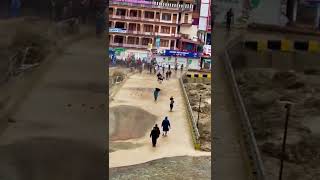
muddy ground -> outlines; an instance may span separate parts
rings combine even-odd
[[[247,69],[239,71],[236,74],[238,83],[252,124],[259,147],[263,157],[264,163],[269,179],[277,179],[279,168],[279,160],[281,152],[281,147],[284,128],[286,110],[280,101],[290,101],[294,103],[291,112],[288,129],[288,134],[283,179],[290,180],[320,180],[320,69],[309,69],[302,72],[280,72],[276,70],[263,68],[265,69]]]
[[[169,180],[195,180],[193,179],[202,180],[207,180],[211,179],[211,157],[193,157],[183,156],[181,157],[173,157],[160,159],[137,165],[125,167],[113,168],[109,169],[109,179],[114,180],[150,180],[148,179],[160,180],[164,179]]]
[[[206,151],[211,151],[211,85],[210,83],[204,84],[206,83],[185,83],[186,90],[188,95],[189,99],[193,112],[194,117],[197,121],[199,109],[200,95],[202,95],[201,106],[200,104],[199,125],[199,130],[200,136],[201,150]]]

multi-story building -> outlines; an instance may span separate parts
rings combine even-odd
[[[120,47],[129,49],[142,50],[141,52],[155,48],[159,50],[169,49],[172,50],[178,50],[197,51],[198,42],[192,39],[190,35],[181,33],[181,30],[192,26],[193,0],[183,0],[178,3],[175,1],[160,2],[139,0],[109,0],[109,45],[112,47]]]

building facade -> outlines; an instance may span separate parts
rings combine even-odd
[[[111,0],[109,3],[109,47],[118,47],[125,48],[141,52],[146,52],[152,49],[165,50],[164,49],[186,51],[197,51],[197,45],[200,43],[195,40],[194,41],[186,29],[192,27],[192,19],[193,5],[191,0],[182,0],[178,5],[177,1],[159,2],[155,2],[140,0]]]

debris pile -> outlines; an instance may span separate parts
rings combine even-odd
[[[320,167],[320,75],[319,70],[313,69],[309,69],[302,72],[283,72],[272,69],[265,68],[261,69],[247,69],[236,73],[237,81],[249,115],[260,150],[263,156],[265,166],[269,179],[276,179],[279,167],[279,160],[281,152],[282,139],[284,127],[286,111],[284,105],[281,101],[289,101],[294,103],[291,112],[288,129],[288,134],[285,158],[284,179],[294,179],[298,180],[309,179],[318,179],[314,177],[319,177]]]
[[[198,117],[198,112],[199,114],[199,121],[198,125],[200,136],[201,149],[205,151],[211,151],[211,85],[210,83],[204,84],[206,83],[185,83],[185,86],[190,103],[193,113],[194,117],[197,121]],[[200,108],[199,110],[200,96],[201,94],[201,101]]]

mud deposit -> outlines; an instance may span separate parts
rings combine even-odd
[[[185,156],[181,157],[176,157],[166,158],[160,159],[137,165],[124,167],[114,168],[109,169],[109,179],[114,180],[150,180],[148,179],[157,180],[164,180],[162,179],[171,180],[207,180],[211,179],[211,157],[192,157]]]
[[[109,133],[110,139],[111,141],[120,140],[125,140],[139,138],[143,137],[146,133],[150,131],[154,125],[156,120],[157,120],[157,117],[150,113],[140,108],[138,108],[133,106],[119,105],[121,106],[110,107],[109,110]]]
[[[285,107],[278,101],[292,101],[294,104],[292,108],[289,123],[283,179],[290,180],[320,180],[320,136],[319,132],[320,128],[320,71],[315,69],[302,72],[280,72],[273,69],[248,69],[237,72],[237,81],[247,109],[255,134],[261,152],[263,156],[264,163],[269,179],[277,179],[279,168],[279,159],[281,151],[282,138],[284,129],[285,117]]]
[[[193,112],[194,118],[197,119],[199,110],[200,95],[202,95],[201,106],[200,104],[199,125],[200,141],[201,145],[201,149],[205,151],[211,151],[211,85],[210,83],[206,84],[202,83],[186,83],[185,85],[188,96]]]

